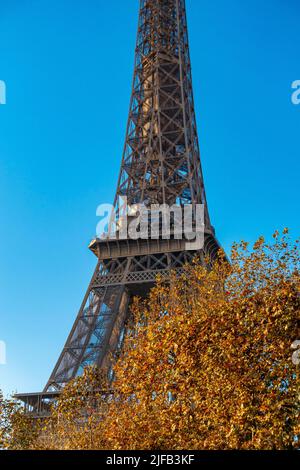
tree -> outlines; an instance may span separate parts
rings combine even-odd
[[[293,362],[291,345],[300,339],[299,254],[299,242],[290,243],[287,229],[282,236],[276,232],[272,243],[268,244],[260,237],[251,250],[245,241],[233,246],[230,264],[221,256],[213,266],[204,266],[196,260],[192,265],[187,265],[179,278],[174,272],[168,284],[159,279],[146,300],[135,299],[132,309],[132,320],[128,327],[123,352],[114,367],[115,381],[109,386],[95,368],[86,369],[85,374],[66,387],[39,439],[35,441],[36,448],[163,449],[300,449],[300,408],[299,365]]]
[[[231,265],[221,257],[211,270],[196,262],[191,266],[187,266],[182,277],[172,276],[170,286],[159,281],[146,301],[137,300],[134,305],[134,327],[129,331],[123,354],[115,367],[116,381],[114,385],[118,398],[112,405],[107,420],[108,447],[120,449],[275,449],[299,448],[299,371],[291,360],[291,342],[300,337],[299,324],[299,256],[298,241],[294,246],[288,241],[286,229],[282,237],[275,233],[273,243],[267,245],[261,237],[250,252],[247,242],[233,246]]]
[[[36,441],[40,433],[39,420],[34,421],[32,417],[25,413],[24,408],[14,400],[9,398],[5,399],[3,395],[0,391],[0,449],[21,450],[28,449],[32,447]]]
[[[75,450],[88,450],[101,448],[105,445],[103,427],[107,413],[111,395],[109,391],[107,381],[102,372],[94,366],[84,368],[83,375],[78,377],[65,386],[57,402],[53,405],[51,414],[48,418],[44,420],[43,430],[34,444],[34,448],[51,450],[55,449],[66,450],[70,449]]]

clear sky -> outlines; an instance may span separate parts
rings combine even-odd
[[[87,247],[96,230],[96,208],[98,204],[112,202],[120,165],[131,87],[138,8],[138,0],[0,0],[0,77],[7,85],[7,104],[0,106],[0,338],[7,345],[7,365],[0,365],[0,387],[7,393],[13,391],[38,391],[42,389],[56,361],[75,318],[96,262]],[[290,227],[296,236],[299,229],[299,153],[300,107],[291,103],[291,83],[300,78],[299,44],[300,0],[187,0],[187,4],[195,99],[203,168],[211,217],[219,239],[227,250],[234,240],[255,240],[261,233],[269,237],[276,228]]]

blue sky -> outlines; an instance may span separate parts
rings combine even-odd
[[[88,0],[0,0],[0,77],[7,85],[7,104],[0,106],[0,338],[7,346],[7,365],[0,365],[0,387],[7,393],[13,391],[38,391],[43,388],[63,346],[88,285],[96,260],[86,247],[96,231],[96,208],[98,204],[112,201],[118,176],[126,125],[132,78],[138,7],[138,0]],[[291,103],[291,83],[300,78],[299,45],[300,4],[298,0],[186,0],[189,25],[195,99],[203,168],[211,217],[221,243],[227,250],[233,241],[243,239],[252,241],[262,234],[269,236],[276,229],[288,226],[296,236],[299,229],[299,151],[300,107]]]

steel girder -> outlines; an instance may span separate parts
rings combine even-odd
[[[195,256],[199,257],[201,262],[207,259],[214,260],[220,247],[212,234],[206,234],[203,250],[181,250],[165,252],[161,250],[159,244],[153,241],[153,249],[143,253],[138,246],[134,245],[134,251],[128,256],[100,259],[98,263],[77,318],[58,361],[43,392],[58,391],[72,379],[81,374],[85,366],[93,364],[109,372],[115,354],[118,353],[129,316],[129,306],[131,298],[135,295],[145,296],[154,285],[158,275],[164,280],[168,280],[171,272],[182,273],[186,264],[190,264]]]

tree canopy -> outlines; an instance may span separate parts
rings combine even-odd
[[[127,327],[126,338],[122,352],[114,367],[114,380],[110,385],[96,368],[87,368],[84,374],[66,387],[48,420],[42,422],[37,436],[37,425],[28,429],[29,437],[20,439],[19,447],[74,449],[191,449],[300,449],[300,392],[299,365],[292,360],[292,343],[300,339],[299,242],[290,241],[286,229],[283,234],[275,233],[271,243],[266,243],[262,237],[251,247],[245,242],[233,245],[230,264],[222,255],[214,265],[204,265],[196,259],[192,265],[187,265],[179,278],[174,272],[168,284],[159,278],[147,299],[135,299],[132,306],[132,317]],[[19,420],[17,425],[4,413],[6,401],[2,399],[0,414],[0,435],[2,446],[8,448],[16,445],[16,440],[8,436],[18,436],[14,427],[23,429]]]

